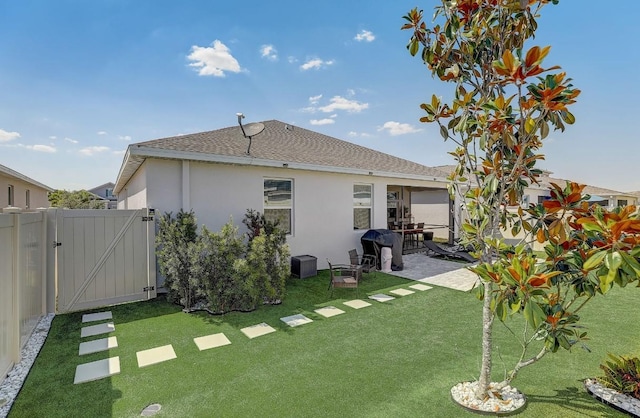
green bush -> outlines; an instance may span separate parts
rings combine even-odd
[[[609,354],[610,361],[605,361],[605,363],[600,365],[605,374],[603,377],[597,377],[596,380],[604,386],[615,390],[621,393],[640,399],[640,358],[636,357],[628,357]]]
[[[206,309],[213,313],[223,313],[233,311],[248,311],[256,309],[259,303],[277,304],[281,302],[285,293],[285,282],[289,275],[289,253],[285,233],[278,229],[277,224],[269,222],[258,212],[249,209],[243,222],[249,229],[247,244],[231,220],[218,232],[211,232],[204,225],[198,235],[194,213],[180,211],[175,218],[169,212],[160,219],[160,230],[157,238],[158,258],[162,274],[165,275],[169,301],[182,304],[187,312],[193,309]]]

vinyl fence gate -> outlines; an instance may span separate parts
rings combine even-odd
[[[76,311],[125,302],[146,300],[156,297],[155,225],[153,210],[146,209],[130,210],[88,210],[54,209],[48,211],[49,237],[56,237],[50,243],[54,256],[48,259],[54,263],[56,298],[56,312],[61,313]]]

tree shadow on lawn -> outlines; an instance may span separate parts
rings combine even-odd
[[[526,394],[528,402],[527,403],[529,407],[539,404],[551,404],[560,409],[564,409],[573,413],[586,416],[612,418],[624,416],[625,414],[621,413],[606,405],[597,401],[590,395],[586,391],[582,391],[575,387],[566,387],[565,389],[555,390],[555,395],[534,395]]]
[[[277,329],[293,333],[293,328],[283,323],[280,318],[301,313],[313,320],[325,318],[313,311],[316,309],[328,306],[334,306],[340,308],[344,301],[356,299],[367,299],[370,294],[384,292],[413,283],[409,280],[378,272],[374,275],[366,275],[359,284],[358,289],[334,289],[333,292],[329,289],[330,275],[328,270],[321,270],[316,276],[303,279],[289,278],[286,285],[286,293],[281,304],[275,305],[261,305],[255,311],[247,312],[233,312],[217,315],[201,312],[193,313],[208,323],[214,325],[221,325],[226,324],[239,329],[265,322]]]

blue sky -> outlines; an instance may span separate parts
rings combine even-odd
[[[400,30],[403,15],[414,6],[424,9],[429,17],[437,1],[374,0],[270,1],[68,0],[0,1],[0,163],[54,188],[73,190],[93,187],[116,179],[126,147],[132,143],[186,133],[213,130],[237,124],[236,112],[244,112],[247,122],[276,119],[431,166],[450,164],[451,143],[444,143],[434,126],[420,123],[420,104],[436,94],[449,99],[453,86],[432,79],[418,58],[412,58],[405,49],[409,33]],[[637,120],[640,116],[638,70],[640,62],[640,46],[637,29],[640,1],[620,0],[612,8],[593,1],[561,0],[559,5],[545,7],[534,44],[553,46],[545,65],[561,65],[582,92],[572,110],[578,120],[563,133],[552,133],[543,150],[547,157],[541,166],[556,176],[621,191],[640,190]]]

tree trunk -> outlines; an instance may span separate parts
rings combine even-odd
[[[491,307],[491,294],[493,287],[491,282],[483,280],[484,292],[482,321],[483,325],[482,338],[482,359],[480,375],[478,382],[478,386],[476,394],[476,398],[483,399],[488,392],[490,382],[491,384],[492,354],[492,325],[494,317]]]

